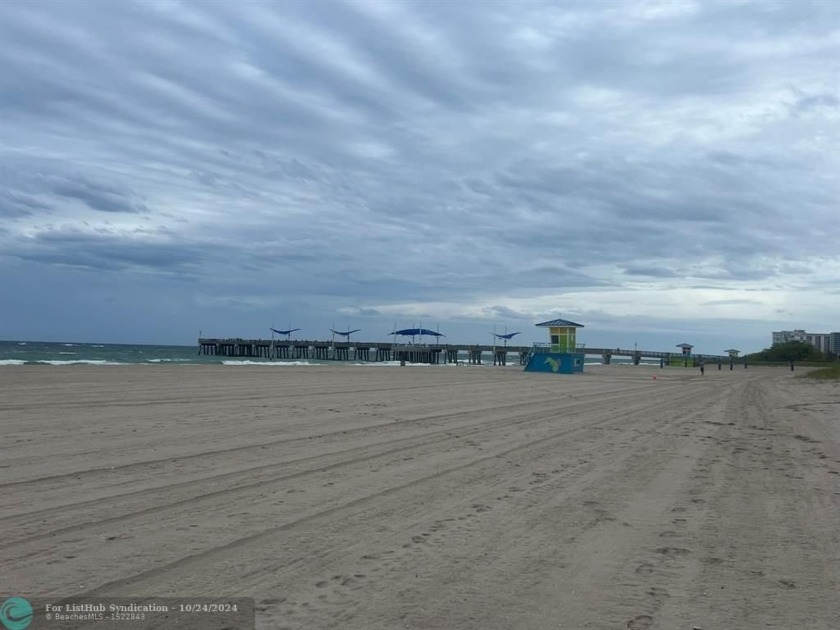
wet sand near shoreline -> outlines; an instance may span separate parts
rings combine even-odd
[[[0,368],[0,583],[22,597],[75,595],[255,597],[258,629],[437,629],[719,629],[798,628],[836,630],[840,616],[840,390],[836,382],[808,382],[783,368],[689,369],[617,365],[588,367],[583,375],[526,374],[514,367],[20,366]]]

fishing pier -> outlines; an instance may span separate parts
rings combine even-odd
[[[521,346],[446,344],[424,344],[373,342],[302,340],[241,339],[237,338],[229,339],[199,338],[198,343],[199,355],[243,358],[321,360],[372,362],[398,361],[403,362],[436,364],[465,362],[469,364],[482,364],[484,355],[491,355],[495,365],[508,365],[508,355],[515,355],[517,364],[523,365],[532,346]]]
[[[480,365],[489,357],[495,365],[525,365],[535,346],[513,345],[425,344],[315,340],[284,340],[228,338],[199,338],[198,343],[199,355],[238,358],[249,358],[291,360],[323,360],[369,362],[384,362],[397,361],[410,363],[451,364],[463,363]],[[604,364],[610,364],[613,357],[628,357],[637,365],[644,359],[657,359],[669,366],[675,358],[675,353],[634,349],[608,348],[590,348],[577,343],[576,351],[587,356],[599,356]],[[708,363],[731,363],[732,357],[719,355],[692,355],[693,361],[704,361]]]

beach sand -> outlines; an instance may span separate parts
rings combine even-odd
[[[683,629],[838,629],[840,616],[840,393],[837,383],[809,382],[782,368],[689,369],[613,365],[588,368],[584,375],[525,374],[517,368],[435,367],[24,366],[0,368],[0,583],[3,591],[20,595],[60,597],[74,595],[255,597],[259,629]]]

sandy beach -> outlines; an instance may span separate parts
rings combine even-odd
[[[840,394],[837,383],[809,382],[782,368],[688,369],[614,365],[590,368],[578,377],[523,373],[518,368],[436,367],[25,366],[0,368],[0,584],[21,595],[254,596],[259,629],[683,629],[767,629],[836,630],[840,625]]]

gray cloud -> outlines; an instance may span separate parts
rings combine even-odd
[[[142,203],[132,198],[134,196],[128,191],[120,190],[116,187],[95,183],[79,177],[74,179],[56,182],[52,188],[52,192],[57,196],[80,201],[89,208],[98,211],[112,213],[126,213],[147,212],[148,208]]]
[[[826,261],[835,260],[840,181],[837,23],[840,7],[826,2],[702,3],[422,3],[363,2],[201,3],[79,1],[49,4],[9,1],[0,6],[0,189],[0,262],[23,276],[65,272],[69,283],[119,273],[126,286],[152,278],[189,285],[177,324],[188,330],[211,309],[221,328],[237,333],[245,305],[264,320],[283,310],[329,321],[338,313],[389,320],[393,305],[426,302],[460,305],[479,320],[524,321],[541,307],[508,306],[503,297],[526,299],[623,290],[641,285],[653,291],[714,285],[716,292],[798,290],[816,299],[826,291]],[[603,326],[621,327],[620,313],[601,320],[596,306],[580,306]],[[772,308],[761,307],[755,322],[777,321]],[[716,308],[732,303],[726,295],[702,301]],[[168,330],[148,328],[150,340]]]
[[[0,217],[4,217],[10,219],[46,213],[50,209],[47,205],[30,195],[18,192],[13,192],[5,191],[0,193]]]
[[[161,241],[148,234],[140,234],[135,238],[103,231],[92,233],[71,229],[43,230],[31,239],[19,239],[12,247],[10,253],[26,261],[69,266],[109,272],[133,269],[175,272],[180,272],[207,259],[203,251],[197,247],[167,240]]]
[[[678,277],[677,273],[670,269],[652,266],[644,266],[633,265],[626,267],[623,271],[624,274],[634,276],[642,276],[664,278],[669,278]]]

